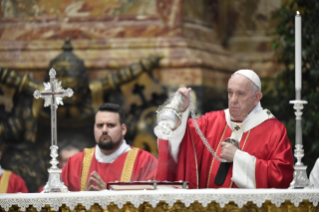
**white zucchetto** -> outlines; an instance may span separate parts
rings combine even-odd
[[[239,74],[244,76],[251,80],[261,91],[261,82],[259,77],[254,71],[247,69],[242,69],[237,71],[232,75],[234,75]]]

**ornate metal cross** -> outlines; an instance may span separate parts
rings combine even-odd
[[[50,169],[48,170],[49,174],[49,180],[43,190],[45,192],[51,192],[68,191],[67,187],[64,184],[61,180],[61,170],[57,166],[58,162],[56,158],[57,158],[58,154],[57,152],[58,148],[57,143],[57,132],[56,111],[59,104],[63,106],[62,98],[65,96],[72,97],[73,93],[72,89],[68,88],[67,90],[62,89],[61,82],[59,82],[55,79],[56,71],[52,68],[49,73],[50,77],[50,82],[44,83],[45,89],[41,92],[37,90],[34,93],[34,97],[37,99],[41,97],[45,100],[44,106],[46,107],[51,106],[51,140],[52,144],[50,148],[51,150],[50,156],[53,158],[50,162],[52,165]]]
[[[73,93],[72,89],[68,88],[67,90],[62,89],[61,84],[61,82],[59,82],[55,79],[56,71],[52,68],[49,73],[50,77],[50,82],[46,83],[44,83],[45,89],[41,92],[37,90],[34,93],[34,97],[37,99],[41,97],[45,100],[44,106],[46,107],[51,106],[51,137],[52,145],[57,145],[57,141],[56,120],[56,111],[58,107],[59,104],[63,106],[62,98],[65,96],[72,97]]]

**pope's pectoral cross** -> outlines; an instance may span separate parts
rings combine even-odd
[[[46,107],[51,106],[51,142],[52,144],[50,148],[51,150],[51,155],[52,159],[50,162],[52,165],[49,170],[49,180],[43,190],[45,192],[68,191],[67,187],[64,184],[61,180],[61,170],[57,166],[58,162],[56,158],[59,156],[57,152],[58,148],[57,143],[57,132],[56,111],[59,104],[63,105],[62,98],[66,96],[71,97],[73,93],[72,89],[68,88],[67,90],[62,89],[61,82],[58,82],[55,77],[56,71],[52,68],[49,73],[50,77],[50,82],[44,83],[45,89],[41,92],[37,90],[34,93],[34,97],[37,99],[41,97],[45,100],[44,105]]]

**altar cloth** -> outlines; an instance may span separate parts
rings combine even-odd
[[[154,209],[159,202],[164,201],[171,207],[178,201],[182,202],[187,208],[196,201],[205,207],[212,202],[217,202],[222,209],[227,204],[231,202],[235,203],[241,209],[245,203],[251,202],[261,208],[266,201],[269,201],[277,207],[279,207],[288,200],[297,208],[302,201],[306,200],[317,208],[319,200],[319,189],[188,189],[176,189],[174,190],[148,190],[126,191],[112,191],[108,190],[98,191],[74,192],[62,193],[32,193],[26,194],[22,193],[14,194],[0,194],[0,207],[8,212],[12,206],[17,205],[23,211],[30,206],[34,207],[37,211],[41,211],[42,208],[48,205],[56,211],[64,204],[72,211],[79,203],[88,210],[95,204],[99,205],[105,210],[111,203],[116,205],[121,209],[128,201],[137,208],[142,204],[146,202],[150,204]]]

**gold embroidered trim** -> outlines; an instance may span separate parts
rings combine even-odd
[[[211,164],[210,170],[208,175],[207,188],[209,188],[209,185],[212,168],[215,160],[215,158],[214,156]],[[227,123],[224,129],[223,133],[221,137],[218,145],[216,151],[215,149],[217,155],[217,151],[220,145],[225,134],[227,127]]]
[[[194,153],[196,165],[196,175],[197,181],[196,179],[197,189],[199,188],[199,180],[198,171],[198,167],[197,156],[194,143],[193,138],[191,131],[190,132],[191,137]]]
[[[245,145],[248,138],[250,134],[250,130],[249,130],[244,143],[241,150],[244,150]],[[232,187],[233,183],[233,181],[231,181],[230,188]]]
[[[122,172],[121,178],[121,182],[128,182],[130,181],[133,170],[134,164],[136,159],[137,153],[139,149],[135,147],[128,152],[125,162]]]
[[[95,148],[85,148],[84,153],[82,168],[81,181],[81,191],[85,191],[86,189],[86,184],[88,175],[92,160],[94,153]]]
[[[257,188],[256,185],[256,162],[257,158],[256,157],[254,165],[255,166],[255,170],[254,177],[255,175],[254,180],[254,187]]]
[[[243,151],[247,140],[250,134],[250,130],[249,129],[247,136],[245,140],[244,145],[243,145],[241,150]]]
[[[7,189],[9,184],[10,177],[12,172],[7,170],[5,170],[1,178],[0,183],[0,193],[7,193]]]
[[[155,181],[157,174],[157,169],[156,167],[155,173],[153,179]],[[157,144],[156,142],[157,146],[158,152],[159,150],[159,140],[157,137]]]

